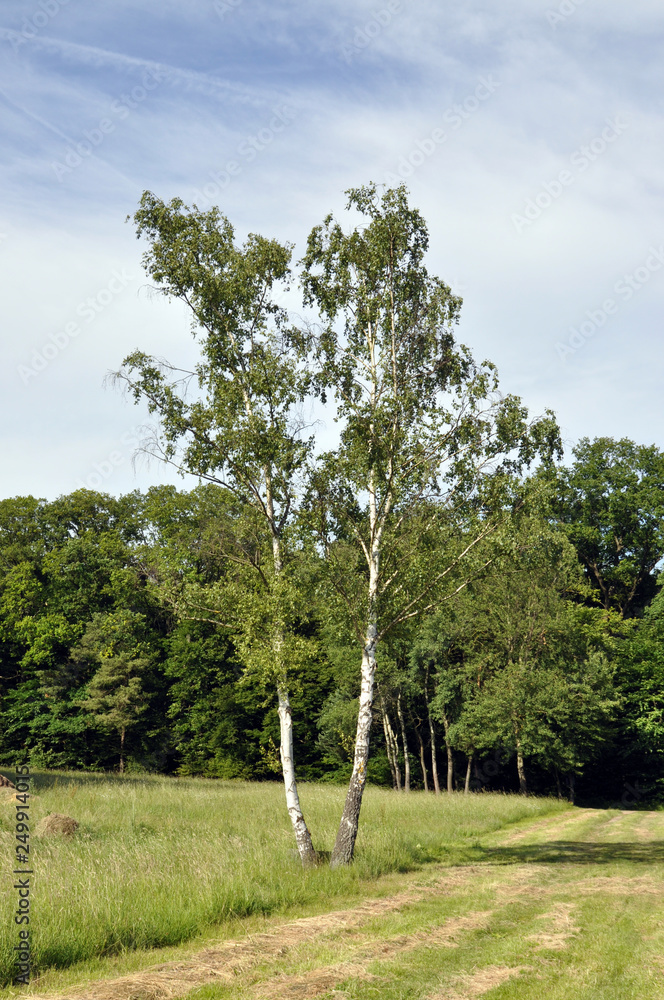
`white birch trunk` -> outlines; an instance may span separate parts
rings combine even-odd
[[[430,709],[428,691],[428,667],[427,667],[424,684],[424,695],[427,712],[430,735],[431,763],[434,788],[435,794],[440,794],[440,786],[437,765],[435,730],[434,724]]]
[[[469,794],[470,789],[471,773],[473,758],[473,754],[468,756],[466,773],[464,787],[464,794]]]
[[[443,712],[444,737],[446,749],[447,761],[447,793],[450,794],[454,791],[453,785],[454,767],[452,748],[449,741],[449,722],[446,713]]]
[[[398,758],[399,754],[399,749],[398,740],[392,727],[389,715],[385,711],[386,726],[390,741],[392,757],[394,764],[394,770],[396,782],[396,790],[401,792],[401,771]]]
[[[521,741],[518,737],[516,740],[517,756],[517,769],[519,780],[519,788],[520,794],[527,795],[527,783],[524,759],[522,749]]]
[[[368,625],[363,646],[361,670],[361,687],[353,768],[343,812],[330,861],[331,868],[352,862],[357,833],[363,793],[366,782],[366,772],[368,760],[376,663],[377,625],[377,603],[379,551],[376,545],[371,553],[368,599]]]
[[[400,787],[400,782],[397,777],[397,769],[398,765],[395,758],[393,742],[390,725],[382,696],[380,698],[382,722],[385,740],[387,757],[391,772],[392,778],[393,789],[396,790]]]
[[[416,729],[418,739],[420,754],[420,761],[423,778],[424,789],[427,793],[429,790],[428,778],[425,759],[424,744],[419,729]]]
[[[435,731],[433,721],[430,715],[429,719],[430,733],[431,765],[435,794],[440,794],[440,785],[437,764],[437,752],[435,736]]]
[[[376,667],[376,650],[378,638],[378,601],[380,556],[382,535],[392,502],[391,494],[386,495],[380,516],[375,470],[371,469],[368,479],[369,524],[369,542],[367,546],[363,546],[368,565],[369,575],[367,598],[367,625],[364,636],[361,669],[361,686],[353,770],[341,819],[330,861],[332,868],[352,862],[359,823],[359,819],[368,763],[373,697]],[[371,406],[373,411],[377,403],[378,383],[375,331],[369,323],[367,331],[369,354],[371,390]],[[370,429],[372,438],[376,431],[372,421]]]
[[[399,693],[397,700],[397,710],[400,726],[402,738],[404,758],[404,792],[410,792],[410,761],[407,741],[406,730],[403,713],[401,706],[401,693]]]
[[[280,752],[287,807],[294,830],[298,852],[304,866],[309,866],[317,863],[317,856],[313,846],[311,836],[301,810],[295,774],[293,754],[293,736],[291,710],[288,692],[284,685],[279,685],[278,690],[278,705],[281,737],[280,746]]]
[[[299,855],[304,867],[308,867],[316,864],[318,860],[307,825],[304,819],[300,804],[295,773],[294,760],[292,717],[290,702],[283,664],[277,664],[278,675],[282,678],[277,683],[278,707],[280,726],[280,753],[287,808],[292,823]],[[266,469],[266,486],[267,508],[272,534],[272,545],[275,577],[279,577],[283,570],[280,539],[276,531],[270,478]],[[279,657],[279,650],[282,643],[277,637],[275,656]]]

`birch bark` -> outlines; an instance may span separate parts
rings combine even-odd
[[[454,791],[453,782],[454,766],[453,753],[449,738],[449,721],[445,712],[442,712],[443,725],[444,729],[444,737],[446,749],[447,763],[447,778],[446,787],[448,795]]]
[[[416,729],[418,739],[420,755],[420,761],[423,778],[424,789],[426,793],[429,791],[429,787],[427,771],[425,759],[424,747],[424,743],[419,729]]]
[[[318,859],[300,804],[294,765],[294,757],[292,715],[288,688],[286,682],[286,664],[280,662],[275,664],[277,676],[278,711],[280,723],[280,755],[287,807],[295,835],[298,853],[304,867],[310,867],[316,864]],[[279,579],[283,572],[283,564],[280,538],[276,526],[271,478],[267,468],[265,472],[266,494],[266,511],[272,536],[273,561],[275,578]],[[275,658],[281,661],[284,642],[283,631],[277,623],[275,639]]]
[[[304,866],[311,866],[317,863],[317,855],[314,849],[311,837],[301,809],[295,774],[293,751],[293,734],[291,709],[288,690],[281,684],[278,688],[278,706],[280,725],[280,752],[287,807],[292,824],[300,857]]]
[[[371,552],[368,598],[368,622],[362,654],[361,673],[361,687],[353,769],[341,819],[330,861],[331,868],[352,862],[359,823],[359,818],[363,794],[366,783],[366,772],[369,755],[370,735],[376,662],[377,628],[377,599],[379,564],[379,550],[376,544]],[[375,523],[375,493],[371,509],[373,525]]]
[[[430,709],[428,690],[428,667],[427,667],[424,685],[424,695],[427,712],[430,735],[431,763],[434,788],[436,794],[440,794],[440,788],[437,765],[435,728]]]
[[[398,759],[398,746],[384,702],[381,694],[380,700],[382,720],[386,746],[386,751],[391,772],[393,785],[394,790],[401,790],[401,777]]]
[[[466,772],[464,787],[464,794],[469,794],[470,788],[471,774],[473,758],[472,754],[468,756]]]
[[[519,780],[519,789],[520,793],[526,795],[527,793],[527,783],[524,759],[522,751],[522,747],[521,740],[517,737],[516,741],[517,757],[517,769]]]
[[[407,741],[406,730],[403,713],[401,706],[401,693],[399,693],[397,700],[397,711],[400,724],[404,757],[404,792],[410,792],[410,761]]]

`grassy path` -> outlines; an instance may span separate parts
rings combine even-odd
[[[280,1000],[284,998],[339,998],[395,1000],[536,1000],[647,1000],[664,997],[664,813],[572,809],[482,838],[476,849],[477,862],[453,867],[430,866],[414,874],[388,877],[381,885],[385,895],[368,898],[362,904],[294,920],[266,919],[254,934],[216,944],[186,958],[118,979],[102,981],[58,996],[90,1000],[214,1000]]]

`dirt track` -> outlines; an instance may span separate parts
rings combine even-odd
[[[537,905],[542,912],[532,913],[531,932],[518,938],[522,957],[518,963],[478,963],[479,949],[469,949],[470,967],[440,972],[439,985],[420,994],[431,1000],[473,1000],[506,981],[544,967],[555,955],[568,949],[583,932],[578,915],[579,902],[591,897],[612,898],[658,897],[664,903],[664,813],[614,812],[578,809],[493,838],[482,863],[451,868],[437,866],[403,877],[403,890],[388,897],[368,899],[359,906],[286,922],[266,921],[266,931],[239,940],[220,942],[185,961],[156,965],[140,973],[97,982],[59,994],[24,993],[36,1000],[174,1000],[207,983],[219,983],[219,995],[249,1000],[346,996],[336,991],[345,984],[390,982],[390,965],[405,957],[466,948],[470,940],[503,921],[516,905]],[[636,873],[632,862],[645,862]]]

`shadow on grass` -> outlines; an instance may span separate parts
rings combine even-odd
[[[572,841],[553,841],[541,844],[495,847],[475,847],[475,855],[480,860],[494,864],[541,863],[589,865],[594,864],[613,864],[621,862],[634,862],[646,864],[664,864],[664,841],[599,843]]]
[[[168,781],[179,787],[185,787],[189,784],[196,785],[197,781],[186,777],[146,773],[120,774],[116,772],[86,772],[82,771],[72,772],[43,771],[38,769],[30,770],[30,791],[37,794],[53,788],[65,789],[75,786],[82,788],[96,786],[101,783],[108,784],[114,784],[119,787],[140,786]],[[11,768],[1,767],[0,772],[15,783],[17,779],[16,774]]]

